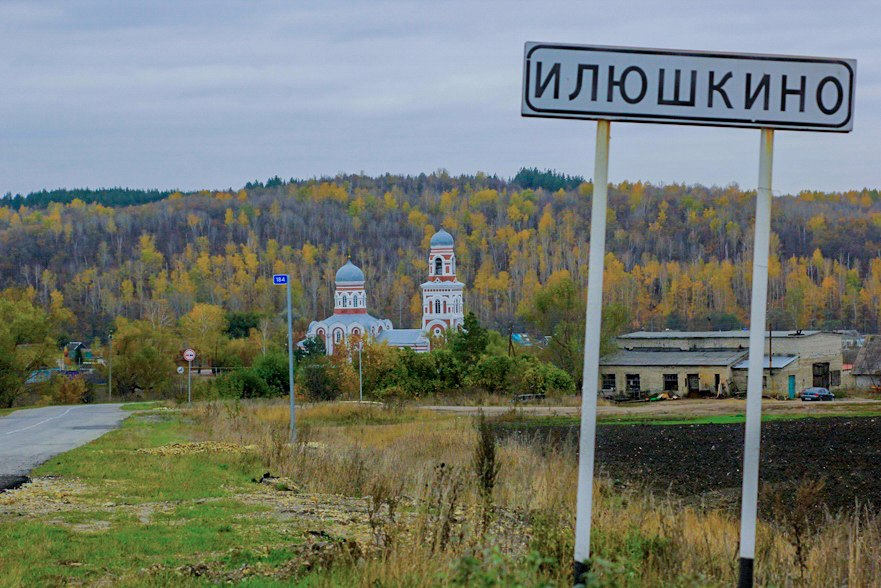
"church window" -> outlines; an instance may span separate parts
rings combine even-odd
[[[435,260],[434,267],[434,271],[435,275],[441,275],[442,273],[442,260],[439,256]]]
[[[343,298],[343,306],[344,308],[348,307],[348,296],[344,295]]]
[[[440,314],[441,312],[441,304],[440,300],[436,300],[435,303],[435,313]]]
[[[335,330],[334,333],[334,342],[336,343],[340,343],[342,339],[342,331],[340,330]]]

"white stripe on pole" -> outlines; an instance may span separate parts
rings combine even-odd
[[[759,469],[762,390],[763,386],[763,363],[766,315],[770,230],[772,195],[771,194],[774,130],[765,128],[761,130],[759,177],[756,206],[749,349],[742,499],[740,545],[740,573],[739,588],[753,587],[753,565],[755,554],[755,546]]]
[[[600,345],[600,335],[602,312],[603,277],[606,231],[608,171],[610,131],[610,121],[600,119],[597,123],[595,162],[592,199],[589,262],[585,333],[585,350],[583,367],[582,408],[580,434],[574,565],[575,583],[579,583],[583,574],[588,570],[587,563],[590,556],[590,537],[592,506]]]

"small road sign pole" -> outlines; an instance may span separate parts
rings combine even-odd
[[[289,423],[291,444],[296,442],[295,413],[295,395],[294,372],[294,353],[293,348],[292,315],[291,288],[289,275],[285,274],[276,274],[272,276],[274,285],[286,285],[287,320],[288,342],[289,370],[290,423]]]
[[[288,346],[289,364],[289,389],[290,411],[290,435],[291,443],[296,443],[295,412],[295,403],[294,370],[293,340],[292,327],[292,314],[291,291],[290,280],[286,278],[287,314]]]
[[[739,588],[751,588],[754,584],[753,579],[755,548],[760,446],[761,411],[763,380],[764,335],[765,331],[771,210],[772,198],[771,186],[772,182],[773,147],[774,129],[763,128],[761,132],[759,175],[756,210],[749,349],[744,456],[740,539],[740,561]]]
[[[112,400],[112,365],[113,343],[113,337],[112,332],[109,336],[108,371],[108,401]]]
[[[575,543],[574,581],[576,585],[587,583],[584,576],[589,570],[590,544],[597,405],[600,347],[600,333],[602,313],[603,274],[605,250],[610,122],[602,119],[597,121],[595,161],[592,201],[585,336],[585,350],[583,370],[582,400]]]
[[[189,348],[184,351],[183,358],[187,361],[188,365],[187,385],[188,389],[188,405],[191,406],[192,404],[191,383],[192,363],[195,358],[196,358],[196,354],[194,350]]]

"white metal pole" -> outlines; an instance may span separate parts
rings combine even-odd
[[[359,402],[363,402],[363,388],[362,365],[362,350],[363,344],[360,340],[358,345],[359,355]]]
[[[188,360],[188,376],[187,380],[188,384],[188,405],[192,405],[191,384],[192,362],[192,360]]]
[[[574,566],[574,580],[576,585],[587,583],[583,577],[589,570],[593,485],[600,348],[600,333],[602,313],[603,273],[605,252],[610,124],[609,120],[599,120],[597,124],[595,162],[592,202],[585,335],[585,350],[583,367],[582,408],[580,434]]]
[[[761,133],[759,175],[756,208],[749,349],[743,477],[740,542],[740,565],[739,588],[749,588],[753,585],[757,510],[760,446],[761,409],[763,382],[763,364],[767,293],[771,211],[772,199],[773,129],[762,128]]]
[[[288,277],[287,284],[287,315],[288,337],[289,373],[289,389],[290,411],[290,438],[292,443],[296,443],[295,414],[294,379],[294,364],[293,345],[292,322],[291,297],[291,292],[290,277]]]
[[[113,341],[113,337],[111,333],[109,336],[109,350],[108,373],[108,401],[112,400],[112,363]]]

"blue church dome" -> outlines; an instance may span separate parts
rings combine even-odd
[[[430,241],[430,247],[452,247],[454,243],[452,235],[444,229],[441,229],[433,235]]]
[[[335,278],[336,282],[364,282],[365,278],[362,270],[355,265],[349,260],[346,264],[337,271]]]

